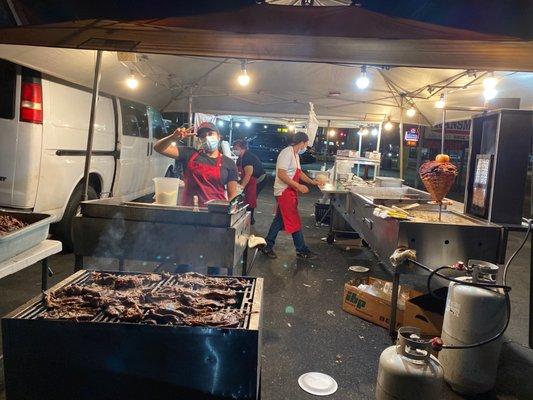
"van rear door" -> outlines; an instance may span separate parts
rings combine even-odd
[[[41,77],[39,72],[18,66],[8,61],[0,60],[0,202],[0,206],[20,208],[30,208],[34,206],[38,183],[42,142],[42,126],[43,118]]]
[[[17,67],[12,63],[0,59],[0,93],[3,93],[0,97],[0,206],[11,206],[12,199],[16,158],[17,134],[18,122],[15,116],[15,109],[17,74]]]

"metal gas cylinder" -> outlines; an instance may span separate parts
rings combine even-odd
[[[449,287],[441,337],[445,345],[466,345],[481,342],[497,335],[505,325],[507,317],[507,309],[506,298],[502,290],[480,288],[452,282]],[[464,394],[477,394],[489,391],[495,384],[502,337],[485,345],[468,349],[443,349],[439,354],[439,360],[444,369],[444,378],[454,391]],[[489,282],[494,280],[494,265],[490,264],[485,271],[474,271],[471,277],[459,278],[468,282]],[[493,278],[487,277],[486,271],[492,271]],[[480,263],[488,264],[475,260],[470,260]]]
[[[376,392],[376,400],[438,400],[443,398],[444,381],[442,368],[438,360],[430,354],[431,346],[427,341],[420,340],[420,329],[411,327],[401,327],[398,332],[397,344],[384,350],[380,356]]]

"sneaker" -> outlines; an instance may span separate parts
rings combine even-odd
[[[297,252],[297,257],[301,259],[305,259],[310,260],[315,259],[319,256],[318,255],[310,250],[306,250],[308,251],[301,252]]]
[[[273,251],[273,249],[266,247],[265,247],[261,249],[261,252],[266,256],[271,259],[275,259],[277,258],[277,254]]]

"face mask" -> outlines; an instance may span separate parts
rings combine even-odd
[[[218,149],[219,143],[219,139],[218,139],[214,136],[207,136],[204,141],[202,145],[203,149],[208,152],[212,152]]]
[[[303,149],[298,150],[298,154],[300,155],[304,154],[307,150],[307,148],[303,148]]]

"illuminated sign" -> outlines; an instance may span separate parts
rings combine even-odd
[[[404,140],[408,142],[417,142],[419,139],[419,134],[416,128],[412,128],[405,132]]]

